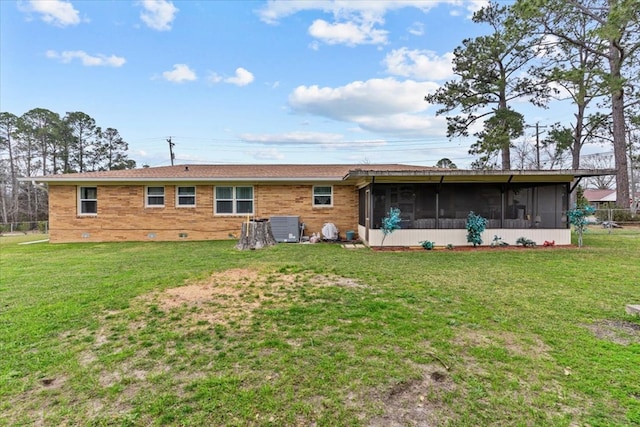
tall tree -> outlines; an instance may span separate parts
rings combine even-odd
[[[32,139],[36,144],[36,148],[39,153],[42,174],[45,175],[51,172],[48,167],[48,161],[55,157],[56,148],[58,144],[57,137],[57,131],[59,127],[60,118],[58,114],[46,109],[40,108],[36,108],[27,112],[21,116],[22,130],[22,134]]]
[[[625,108],[630,107],[624,91],[629,91],[630,79],[637,79],[637,54],[640,49],[640,3],[636,0],[518,0],[518,7],[528,19],[544,26],[546,32],[564,41],[591,53],[602,59],[607,66],[601,68],[610,101],[614,153],[616,170],[616,195],[618,206],[629,207],[629,183],[625,121]],[[566,30],[572,26],[566,24],[575,20],[578,15],[591,22],[585,37],[580,37]],[[639,102],[636,97],[631,103]]]
[[[128,143],[124,141],[117,130],[113,128],[107,128],[106,130],[99,133],[99,148],[100,158],[98,163],[100,164],[98,169],[105,170],[115,170],[130,169],[135,167],[135,161],[128,159],[126,152],[128,149]]]
[[[559,153],[569,149],[572,156],[572,169],[579,169],[581,152],[584,145],[592,141],[597,134],[602,131],[607,121],[606,117],[599,112],[590,112],[595,101],[608,93],[602,73],[603,58],[581,45],[576,45],[556,36],[546,37],[541,48],[542,58],[538,67],[534,67],[532,72],[543,79],[557,84],[562,88],[561,93],[563,98],[570,99],[575,108],[574,121],[569,128],[558,123],[554,125],[547,143],[553,141]],[[583,15],[575,15],[567,20],[563,30],[574,39],[587,40],[594,37],[591,31],[593,24],[589,18]],[[516,13],[520,13],[522,7],[515,7]],[[527,18],[526,13],[522,19]],[[544,32],[543,25],[540,29]]]
[[[481,158],[477,163],[487,165],[495,152],[502,151],[501,161],[502,169],[510,169],[510,148],[512,139],[520,134],[523,126],[522,116],[510,108],[510,103],[517,99],[527,99],[535,105],[544,106],[551,90],[548,85],[541,84],[526,74],[527,67],[536,56],[539,40],[531,35],[535,33],[527,21],[517,19],[511,12],[511,7],[493,2],[473,15],[473,22],[490,26],[492,33],[488,35],[466,40],[454,50],[453,69],[458,78],[447,82],[433,94],[425,96],[425,102],[443,105],[435,114],[440,115],[459,111],[459,115],[447,117],[449,137],[468,136],[470,128],[476,123],[485,122],[485,130],[474,135],[480,139],[469,151],[473,154],[484,154],[485,158]]]
[[[17,157],[16,163],[20,173],[23,176],[29,177],[37,175],[43,162],[40,157],[38,134],[33,129],[30,122],[22,115],[18,121],[18,128],[16,134],[18,141],[17,147],[20,153]],[[39,190],[33,185],[20,186],[20,190],[25,194],[19,195],[22,199],[24,205],[20,208],[26,214],[27,220],[32,221],[37,220],[39,208],[38,198]]]
[[[73,145],[72,156],[73,162],[76,167],[78,172],[85,172],[87,169],[90,153],[95,143],[97,127],[94,119],[85,113],[81,112],[70,112],[65,116],[64,120],[70,131],[70,135],[73,139],[69,142]]]
[[[457,169],[457,165],[452,161],[448,158],[442,158],[437,162],[435,166],[439,168],[456,169]]]
[[[12,113],[6,112],[0,112],[0,153],[7,152],[8,169],[9,177],[6,176],[6,170],[3,170],[2,217],[4,222],[15,222],[16,216],[18,209],[18,177],[16,165],[16,142],[14,136],[18,127],[18,117]]]

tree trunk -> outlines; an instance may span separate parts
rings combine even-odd
[[[613,140],[616,174],[616,205],[626,209],[630,206],[628,169],[624,106],[624,91],[622,87],[621,64],[622,58],[614,43],[610,42],[610,57],[609,61],[613,88],[611,96],[613,131]]]
[[[272,233],[270,221],[266,220],[254,220],[242,223],[241,235],[235,249],[244,250],[248,249],[252,250],[274,245],[277,243]]]

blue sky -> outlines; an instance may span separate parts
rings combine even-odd
[[[176,163],[399,163],[431,165],[446,156],[464,168],[474,159],[466,153],[471,141],[446,139],[446,119],[434,115],[437,107],[428,105],[422,98],[452,77],[450,62],[453,50],[465,38],[482,34],[486,29],[470,21],[471,14],[486,2],[454,0],[388,1],[125,1],[1,0],[0,109],[19,115],[35,107],[46,108],[62,115],[79,110],[92,116],[100,127],[115,127],[129,144],[129,155],[141,165],[170,165],[167,137],[175,143]],[[535,110],[525,116],[528,122],[546,124],[560,119],[557,111]]]

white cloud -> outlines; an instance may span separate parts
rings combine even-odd
[[[370,22],[359,23],[353,22],[332,23],[319,19],[313,22],[309,29],[309,34],[315,38],[323,41],[328,44],[344,44],[349,46],[353,46],[363,44],[383,44],[387,42],[387,31],[379,29],[373,27],[374,23]]]
[[[361,129],[389,135],[400,134],[408,136],[446,135],[446,120],[442,117],[437,118],[424,112],[431,106],[424,101],[424,96],[436,90],[440,85],[432,82],[419,82],[411,80],[399,81],[393,78],[353,82],[347,85],[335,88],[312,86],[299,86],[289,95],[289,105],[294,112],[317,115],[339,121],[357,124]]]
[[[171,1],[163,0],[142,0],[140,3],[143,8],[143,10],[140,15],[143,22],[150,28],[160,31],[167,31],[171,29],[175,16],[179,10]]]
[[[240,67],[236,69],[234,77],[225,78],[225,82],[239,86],[246,86],[254,81],[254,75],[246,69]]]
[[[415,36],[420,36],[424,35],[424,24],[420,22],[414,22],[408,29],[407,31],[411,34]]]
[[[367,1],[319,0],[297,1],[286,1],[270,0],[260,9],[256,11],[262,21],[271,24],[277,24],[282,18],[293,15],[301,11],[316,10],[332,14],[337,18],[345,18],[355,16],[375,18],[376,19],[383,17],[389,11],[396,10],[408,7],[413,7],[426,12],[441,3],[450,3],[454,4],[459,3],[458,0],[433,1],[415,0],[387,0]]]
[[[428,79],[435,80],[445,80],[453,77],[452,61],[454,57],[453,53],[446,53],[439,57],[435,52],[424,50],[412,50],[405,47],[389,52],[383,61],[387,68],[387,73],[400,76],[424,80]]]
[[[224,78],[215,72],[210,72],[207,80],[211,83],[218,83],[223,82],[240,86],[245,86],[253,82],[255,78],[253,74],[247,70],[241,67],[240,67],[235,70],[235,75],[231,77]],[[276,82],[274,87],[277,87],[278,83]]]
[[[63,63],[69,63],[75,59],[79,59],[84,66],[101,66],[120,67],[126,63],[126,59],[124,58],[113,55],[109,56],[101,54],[94,55],[90,55],[81,50],[75,51],[66,51],[58,52],[54,50],[50,50],[46,52],[46,57],[52,59],[56,59]]]
[[[360,127],[368,131],[386,134],[413,136],[441,136],[445,139],[447,126],[446,118],[442,117],[438,117],[421,114],[395,114],[383,117],[364,117],[359,119],[358,123]]]
[[[207,78],[207,80],[211,83],[218,83],[222,81],[223,81],[223,77],[214,72],[210,72]]]
[[[488,6],[490,2],[488,1],[490,0],[471,0],[467,3],[466,8],[469,13],[468,17],[471,18],[475,12],[479,11],[479,10]]]
[[[195,72],[189,68],[189,66],[185,64],[174,64],[173,70],[163,72],[162,75],[166,80],[171,82],[180,83],[187,81],[194,81],[198,79]]]
[[[296,131],[287,133],[273,134],[244,134],[239,137],[245,142],[269,145],[286,146],[316,146],[328,149],[342,149],[346,148],[353,149],[363,149],[383,146],[387,144],[386,140],[379,139],[371,140],[354,140],[350,141],[344,140],[343,134],[319,132],[305,132]]]
[[[344,86],[335,88],[314,86],[299,86],[289,95],[289,105],[297,112],[314,114],[338,120],[349,121],[362,116],[380,116],[408,112],[418,112],[424,110],[430,106],[423,100],[425,95],[434,91],[439,86],[433,82],[399,81],[393,78],[351,82]]]
[[[276,149],[278,148],[269,148],[267,149],[246,151],[245,154],[251,156],[255,159],[260,160],[281,160],[286,157]]]
[[[21,4],[21,9],[26,12],[32,12],[40,15],[41,19],[45,22],[60,27],[79,24],[81,21],[78,10],[76,10],[71,2],[60,0],[30,0],[25,4]]]
[[[388,31],[378,27],[384,24],[384,17],[387,12],[408,7],[413,7],[425,12],[438,5],[439,1],[409,0],[348,1],[309,1],[268,1],[265,6],[257,11],[262,21],[271,24],[276,24],[283,18],[306,10],[318,10],[333,16],[333,23],[323,19],[316,19],[308,29],[309,34],[317,39],[329,44],[345,44],[351,46],[362,44],[387,44]],[[311,45],[311,49],[317,49],[317,45]],[[452,3],[458,0],[445,0]]]
[[[243,134],[239,137],[245,142],[267,144],[290,145],[313,144],[315,145],[320,144],[332,144],[341,141],[343,137],[342,134],[318,132],[305,132],[291,132],[276,134]]]

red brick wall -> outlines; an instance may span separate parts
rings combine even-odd
[[[175,207],[175,185],[165,185],[165,206],[158,208],[145,207],[145,185],[98,185],[98,212],[96,216],[78,215],[77,202],[77,185],[49,185],[49,201],[50,241],[55,243],[87,241],[212,240],[229,239],[231,235],[237,235],[246,216],[214,215],[213,185],[196,185],[196,207]],[[357,230],[358,201],[357,192],[353,186],[343,185],[333,185],[333,207],[312,207],[312,185],[254,185],[254,212],[256,218],[266,218],[276,215],[299,215],[306,226],[305,235],[320,231],[324,223],[331,222],[337,226],[343,238],[346,230]]]

